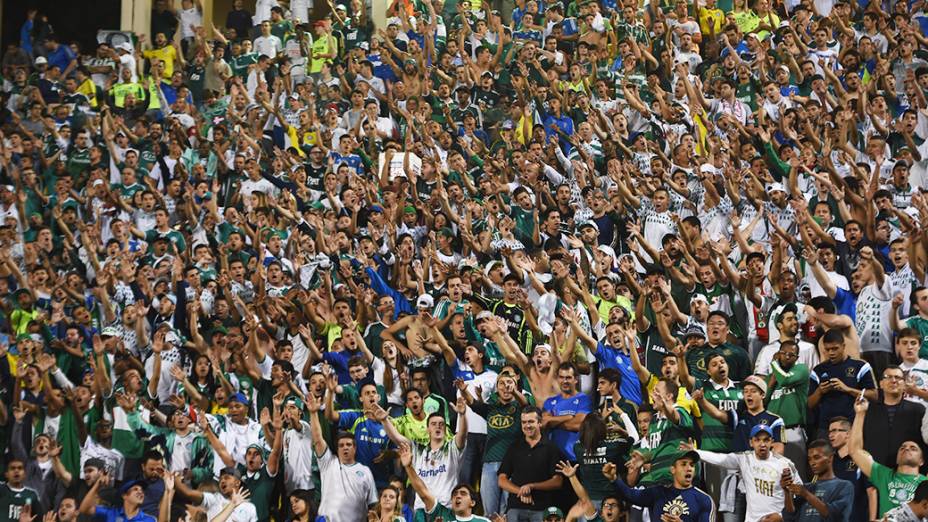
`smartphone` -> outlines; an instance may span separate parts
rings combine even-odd
[[[604,405],[607,410],[612,410],[614,406],[614,401],[613,397],[609,396],[607,396],[604,401]]]

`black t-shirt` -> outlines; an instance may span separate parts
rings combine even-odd
[[[530,447],[522,436],[510,446],[505,455],[498,471],[499,475],[506,474],[508,479],[519,486],[531,483],[542,482],[549,479],[555,475],[556,465],[562,457],[562,453],[557,446],[546,438],[542,438],[534,447]],[[533,490],[532,495],[533,504],[525,504],[520,501],[517,495],[509,495],[508,508],[513,509],[540,510],[554,504],[552,492]]]

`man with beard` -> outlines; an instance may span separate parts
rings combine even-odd
[[[789,519],[801,522],[813,522],[823,520],[848,520],[853,504],[854,495],[853,486],[850,482],[835,477],[833,466],[834,449],[825,441],[820,439],[810,443],[808,450],[808,463],[814,479],[808,486],[796,483],[791,480],[783,481],[782,486],[789,492],[785,497],[784,513],[797,514]]]
[[[433,315],[438,321],[435,326],[440,331],[444,330],[453,315],[457,313],[465,312],[469,303],[464,299],[463,292],[463,280],[458,274],[452,274],[447,277],[446,282],[447,295],[439,300],[435,308]]]
[[[813,344],[798,339],[800,325],[799,322],[797,305],[788,302],[780,311],[776,318],[774,325],[779,333],[777,341],[773,342],[762,348],[757,357],[754,368],[754,373],[758,375],[767,376],[771,374],[771,364],[776,353],[780,350],[780,346],[785,342],[793,342],[797,344],[799,350],[798,361],[810,369],[815,367],[819,362],[818,350]]]
[[[864,448],[864,429],[869,403],[862,395],[854,403],[855,417],[852,426],[848,444],[850,455],[862,473],[869,478],[872,485],[877,491],[879,500],[877,518],[881,518],[887,512],[902,505],[911,500],[918,485],[928,479],[918,471],[924,463],[922,450],[917,442],[910,440],[903,442],[896,451],[896,464],[894,468],[886,466],[876,461]]]

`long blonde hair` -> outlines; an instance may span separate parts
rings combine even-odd
[[[396,496],[396,502],[392,513],[390,522],[393,522],[394,517],[402,517],[402,505],[403,505],[401,492],[395,487],[390,484],[381,490],[380,494],[381,498],[385,491],[390,490],[394,492]],[[378,501],[374,508],[374,510],[379,518],[382,516],[382,508],[380,498],[378,498]]]

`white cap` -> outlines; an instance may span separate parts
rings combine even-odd
[[[131,44],[127,42],[123,42],[117,45],[114,47],[118,50],[122,50],[129,53],[133,52],[133,48]]]
[[[49,64],[48,63],[47,58],[43,56],[40,56],[35,59],[35,65]]]
[[[431,309],[434,305],[434,299],[431,295],[427,294],[423,294],[418,297],[416,304],[416,308],[419,309],[426,308]]]
[[[766,189],[769,194],[773,192],[778,191],[786,193],[786,190],[783,184],[779,182],[775,182],[767,185]]]

